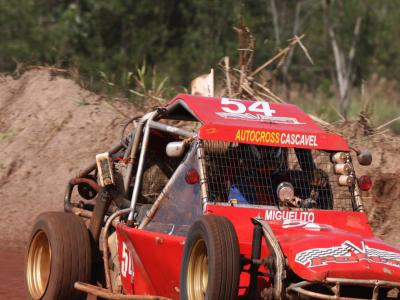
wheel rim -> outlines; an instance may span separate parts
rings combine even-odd
[[[192,249],[189,260],[188,266],[187,285],[188,295],[188,299],[195,300],[201,300],[205,299],[205,295],[207,290],[208,280],[208,258],[206,245],[204,240],[198,240]]]
[[[37,300],[41,298],[44,294],[46,290],[49,280],[51,265],[51,248],[47,236],[44,231],[40,230],[34,236],[30,245],[28,254],[27,263],[27,270],[26,272],[28,289],[30,294],[33,299]]]

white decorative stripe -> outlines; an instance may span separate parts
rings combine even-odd
[[[295,259],[296,262],[309,267],[321,266],[330,263],[355,263],[361,260],[366,260],[398,267],[400,268],[400,253],[393,252],[369,247],[363,242],[361,242],[361,248],[348,241],[346,241],[339,246],[335,246],[327,248],[315,248],[303,251],[296,254]]]

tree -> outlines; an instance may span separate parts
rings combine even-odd
[[[337,81],[339,91],[338,106],[339,112],[345,119],[347,116],[349,105],[349,92],[352,86],[353,64],[357,43],[360,33],[362,18],[360,15],[356,19],[350,48],[346,56],[345,50],[338,44],[337,37],[331,17],[331,0],[323,0],[323,3],[325,11],[325,16],[326,24],[331,43],[332,49],[334,56]]]

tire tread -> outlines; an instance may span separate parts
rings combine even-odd
[[[72,214],[61,212],[45,212],[38,216],[32,231],[30,241],[39,230],[45,232],[49,241],[51,250],[51,268],[48,286],[42,299],[45,300],[83,300],[87,295],[74,289],[74,283],[77,281],[89,282],[91,273],[91,250],[89,234],[87,229],[82,220],[78,217]],[[28,299],[31,299],[28,291]]]
[[[237,299],[240,273],[240,255],[238,239],[235,229],[231,222],[226,218],[221,216],[207,215],[199,218],[190,228],[187,239],[185,243],[181,269],[181,287],[180,300],[188,300],[186,278],[191,249],[198,239],[204,239],[206,243],[208,255],[209,270],[206,300],[228,300]]]

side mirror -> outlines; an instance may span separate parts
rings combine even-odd
[[[371,165],[372,161],[372,155],[370,151],[368,150],[362,150],[357,152],[357,159],[360,165],[367,166]]]
[[[168,157],[182,157],[185,151],[185,145],[186,145],[184,141],[177,141],[175,142],[171,142],[167,144],[166,149],[166,153]]]

